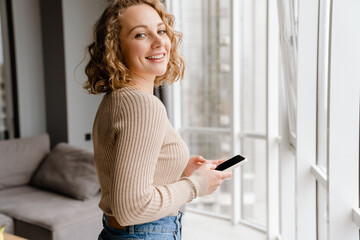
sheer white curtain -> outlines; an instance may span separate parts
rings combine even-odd
[[[280,40],[281,62],[282,77],[285,91],[286,100],[286,104],[289,122],[290,138],[291,143],[295,146],[296,132],[296,116],[297,98],[296,94],[297,76],[297,33],[298,29],[297,25],[298,21],[297,0],[278,0],[279,29],[280,33]]]

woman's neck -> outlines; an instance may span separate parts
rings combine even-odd
[[[153,95],[154,81],[149,80],[141,78],[134,78],[131,86],[134,88],[141,90],[150,94]]]

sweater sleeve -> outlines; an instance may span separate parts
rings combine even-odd
[[[130,94],[122,97],[122,105],[115,107],[118,112],[119,119],[115,121],[114,129],[117,137],[116,141],[114,171],[112,186],[111,206],[113,214],[119,223],[124,226],[137,224],[156,220],[166,216],[175,211],[186,202],[190,201],[196,197],[205,194],[207,186],[206,177],[200,172],[195,173],[189,177],[184,177],[174,183],[158,186],[153,184],[154,177],[157,160],[165,137],[166,131],[165,125],[167,118],[166,111],[161,102],[151,95],[137,93],[134,95]]]

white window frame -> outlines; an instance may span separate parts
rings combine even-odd
[[[329,103],[328,161],[329,227],[329,239],[332,240],[338,239],[359,240],[359,227],[352,223],[352,209],[358,210],[359,206],[359,111],[360,89],[360,72],[359,68],[360,64],[360,31],[358,25],[360,21],[359,10],[360,12],[360,2],[357,0],[331,0],[331,36],[330,40]]]
[[[299,240],[303,239],[310,240],[316,240],[316,183],[311,171],[311,166],[316,165],[316,98],[317,94],[316,90],[317,78],[317,45],[318,29],[317,25],[318,21],[318,1],[299,1],[298,49],[298,63],[297,86],[297,117],[295,165],[295,215],[295,222],[296,228],[295,239]]]

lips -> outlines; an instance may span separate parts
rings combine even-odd
[[[160,60],[164,59],[165,55],[165,53],[159,53],[161,54],[157,54],[147,57],[145,57],[146,59],[150,60],[154,60],[157,61],[155,60]]]

